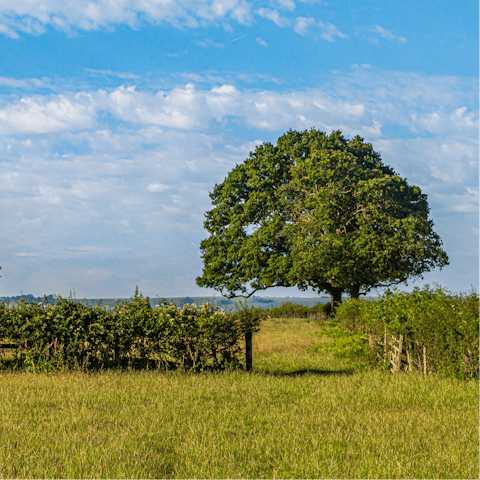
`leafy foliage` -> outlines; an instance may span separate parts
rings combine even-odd
[[[222,184],[216,185],[210,195],[214,208],[206,214],[205,227],[211,235],[200,244],[204,263],[203,274],[196,279],[199,286],[213,288],[230,297],[241,295],[249,296],[257,291],[276,286],[296,286],[303,291],[310,287],[319,292],[328,291],[335,303],[341,303],[341,293],[347,292],[354,298],[375,288],[403,283],[409,278],[421,277],[422,273],[449,264],[439,236],[433,231],[433,223],[428,217],[429,209],[426,197],[417,186],[411,186],[381,161],[380,155],[359,136],[347,141],[338,130],[329,135],[313,129],[305,132],[290,131],[278,139],[276,147],[267,142],[257,147],[243,163],[235,167]]]
[[[57,344],[57,341],[47,345],[42,344],[32,347],[28,347],[27,342],[25,342],[25,346],[20,348],[20,352],[24,357],[23,364],[26,372],[39,373],[48,373],[61,371],[65,366],[65,360],[66,356],[62,345]]]
[[[241,366],[242,340],[247,331],[258,331],[259,319],[254,310],[239,307],[234,314],[227,314],[208,303],[198,307],[193,304],[178,308],[164,300],[155,308],[151,308],[149,298],[138,294],[138,287],[133,298],[112,308],[88,307],[77,301],[60,297],[55,305],[29,304],[23,302],[12,308],[5,304],[0,305],[0,338],[18,344],[18,353],[27,353],[27,367],[33,369],[38,365],[54,367],[63,366],[70,368],[102,368],[123,364],[122,359],[131,364],[135,360],[146,366],[149,359],[155,360],[157,366],[165,368],[175,367],[190,371],[217,370],[228,368],[237,368]],[[47,345],[58,344],[63,350],[62,356],[52,349],[47,360]]]
[[[290,302],[284,302],[282,305],[263,310],[259,309],[259,314],[263,317],[286,318],[307,318],[311,317],[318,318],[325,318],[331,313],[331,303],[318,303],[310,307],[303,305]]]
[[[350,300],[341,305],[337,310],[335,319],[347,330],[364,334],[373,334],[381,338],[385,335],[404,336],[404,344],[407,349],[419,344],[426,347],[429,369],[458,377],[478,377],[479,371],[479,297],[474,290],[467,294],[454,294],[437,285],[433,288],[427,285],[421,289],[417,287],[410,293],[395,290],[385,292],[378,301]],[[465,356],[472,363],[467,373],[463,364]]]

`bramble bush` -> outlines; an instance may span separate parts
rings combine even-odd
[[[454,294],[436,284],[432,289],[428,284],[421,289],[417,287],[411,293],[403,292],[397,290],[387,291],[376,301],[358,299],[346,301],[337,308],[335,319],[341,326],[347,330],[364,334],[373,334],[382,339],[386,331],[387,337],[403,335],[405,347],[413,354],[425,345],[428,361],[428,370],[460,378],[478,378],[479,336],[479,297],[473,288],[470,293]],[[470,363],[467,368],[463,364],[467,356]]]
[[[151,308],[149,298],[138,294],[138,287],[130,301],[116,304],[113,308],[97,306],[91,307],[72,299],[58,298],[55,304],[28,304],[23,302],[12,308],[5,304],[0,304],[0,339],[17,345],[17,353],[23,353],[23,366],[33,370],[41,368],[52,371],[61,368],[96,369],[127,365],[147,366],[152,362],[159,368],[178,368],[190,371],[217,370],[241,367],[242,341],[247,331],[257,332],[260,320],[254,308],[237,307],[236,312],[229,314],[208,303],[198,307],[193,304],[179,308],[163,299],[155,308]],[[62,350],[47,350],[53,346],[61,345]]]
[[[279,306],[264,310],[260,309],[259,313],[262,317],[283,318],[326,318],[331,312],[331,303],[318,303],[310,307],[303,305],[290,302],[284,302]]]

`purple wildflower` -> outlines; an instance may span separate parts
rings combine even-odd
[[[57,340],[55,340],[54,343],[54,348],[56,348]]]
[[[25,348],[27,348],[27,341],[25,341]]]

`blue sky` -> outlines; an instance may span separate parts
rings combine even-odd
[[[214,292],[194,285],[202,267],[198,243],[208,235],[203,228],[204,213],[212,207],[208,193],[262,141],[275,141],[289,129],[341,130],[347,136],[361,135],[380,152],[384,161],[428,195],[432,218],[451,263],[402,289],[435,282],[457,293],[479,287],[478,140],[479,2],[413,1],[215,0],[102,0],[81,3],[58,0],[3,0],[0,4],[0,211],[0,296],[23,293],[68,295],[74,289],[78,298],[131,297],[137,284],[142,294],[161,297],[210,295]],[[316,296],[313,292],[276,288],[259,294],[278,296]]]

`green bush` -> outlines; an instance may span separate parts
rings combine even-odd
[[[260,309],[259,313],[263,318],[267,317],[282,318],[307,318],[312,317],[316,318],[321,317],[325,317],[329,315],[331,311],[331,303],[318,303],[310,307],[303,305],[290,302],[283,302],[280,306],[262,310]]]
[[[479,297],[473,289],[470,293],[453,294],[436,284],[434,288],[427,285],[421,289],[416,288],[410,293],[395,290],[385,292],[378,301],[348,300],[336,309],[336,319],[343,328],[364,334],[373,334],[383,339],[384,335],[397,337],[404,335],[404,346],[412,355],[416,355],[422,347],[426,347],[428,362],[428,370],[460,378],[467,376],[478,378],[479,330]],[[470,363],[465,370],[465,356]]]
[[[242,340],[247,331],[257,331],[260,320],[255,309],[238,307],[236,313],[228,314],[209,304],[198,307],[193,304],[179,308],[163,299],[155,308],[151,308],[149,298],[138,294],[138,287],[134,297],[129,301],[116,305],[112,308],[99,306],[89,307],[76,300],[59,298],[55,304],[28,304],[21,302],[17,307],[0,309],[0,338],[17,345],[17,354],[23,354],[23,365],[33,369],[82,368],[86,369],[105,368],[135,362],[145,365],[154,360],[158,366],[165,368],[173,366],[191,371],[215,370],[241,367]]]

